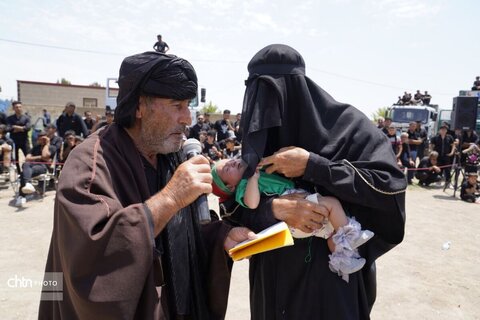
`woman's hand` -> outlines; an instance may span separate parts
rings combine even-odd
[[[297,194],[299,193],[282,196],[272,201],[272,209],[274,217],[279,220],[285,221],[290,226],[301,230],[304,232],[309,233],[317,229],[320,229],[323,225],[324,220],[329,214],[328,208],[326,206],[309,201],[305,199],[305,194]]]
[[[272,155],[262,159],[259,164],[261,166],[268,166],[265,171],[270,174],[274,172],[277,172],[282,174],[286,177],[290,178],[303,176],[306,168],[309,157],[309,152],[303,149],[298,147],[291,146],[289,147],[282,148],[276,152]]]

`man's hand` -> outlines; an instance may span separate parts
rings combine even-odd
[[[293,194],[282,196],[273,200],[272,205],[272,210],[275,218],[286,222],[290,226],[301,230],[304,232],[309,233],[322,227],[325,217],[328,217],[329,213],[328,209],[323,205],[312,202],[305,199],[305,194]]]
[[[174,214],[194,201],[201,195],[212,191],[212,179],[209,162],[204,156],[196,156],[181,164],[177,169],[172,177],[165,187],[145,202],[145,203],[152,213],[154,224],[154,229],[155,235],[158,235]]]
[[[274,172],[280,173],[287,177],[298,177],[303,176],[306,168],[310,153],[302,148],[290,146],[292,147],[286,147],[279,150],[272,155],[268,157],[262,159],[259,164],[261,166],[268,166],[265,171],[270,174]]]
[[[178,210],[187,206],[197,199],[200,195],[210,193],[212,192],[212,179],[209,161],[205,157],[200,155],[201,156],[196,156],[186,161],[179,166],[170,180],[162,191],[172,199],[177,206]]]
[[[240,227],[235,227],[230,230],[225,240],[224,244],[224,248],[227,252],[239,243],[243,241],[256,238],[256,234],[249,229],[248,228]]]

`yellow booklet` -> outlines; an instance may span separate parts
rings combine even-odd
[[[241,242],[231,249],[229,251],[232,258],[235,261],[260,253],[286,246],[290,246],[294,244],[289,228],[285,222],[280,222],[258,233],[257,234],[257,238]]]

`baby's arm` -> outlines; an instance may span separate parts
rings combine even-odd
[[[257,169],[257,172],[252,176],[248,179],[246,188],[243,201],[248,208],[252,209],[256,209],[259,203],[260,199],[260,193],[258,185],[259,173]]]

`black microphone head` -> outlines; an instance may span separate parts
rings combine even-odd
[[[184,156],[188,158],[194,155],[197,155],[202,153],[202,147],[201,142],[196,139],[192,138],[188,138],[183,144],[183,146],[182,151]]]

